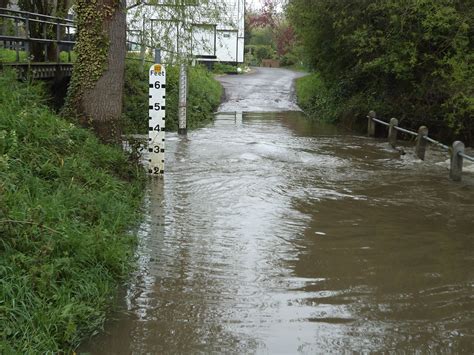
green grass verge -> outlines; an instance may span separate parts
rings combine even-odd
[[[0,63],[10,63],[17,62],[16,50],[13,50],[0,48]],[[60,61],[63,63],[68,63],[69,59],[68,52],[63,51],[61,52],[60,53]],[[23,63],[27,63],[28,61],[27,57],[27,53],[24,51],[20,51],[19,54],[19,62]],[[74,62],[76,60],[77,56],[75,52],[71,51],[71,62]]]
[[[203,67],[198,66],[194,67],[189,67],[188,78],[188,97],[187,120],[188,130],[199,127],[213,119],[213,114],[219,105],[223,91],[219,82],[213,78],[213,74],[209,72]],[[143,71],[140,67],[140,62],[136,60],[127,60],[124,100],[124,107],[123,126],[126,133],[148,133],[148,69],[151,64],[145,64]],[[169,65],[165,67],[167,72],[166,115],[166,131],[176,131],[178,128],[178,96],[179,67]]]
[[[0,73],[0,282],[0,353],[70,353],[83,338],[92,334],[100,329],[119,282],[125,278],[131,268],[135,241],[134,236],[127,232],[139,219],[144,180],[142,168],[128,158],[120,149],[100,144],[92,134],[56,116],[44,105],[41,88],[17,82],[13,72]]]
[[[341,86],[335,85],[327,85],[322,79],[319,73],[315,72],[296,80],[296,92],[298,105],[312,118],[331,123],[337,123],[347,128],[358,130],[365,129],[366,120],[354,120],[354,118],[365,115],[372,109],[378,110],[381,104],[376,102],[362,92],[349,98],[344,98]]]
[[[238,66],[236,65],[232,65],[218,62],[214,62],[216,63],[213,63],[212,72],[215,74],[238,74]]]
[[[330,90],[328,90],[318,73],[312,73],[312,74],[296,79],[296,92],[298,105],[310,116],[329,122],[334,122],[336,116],[335,109],[334,97]]]

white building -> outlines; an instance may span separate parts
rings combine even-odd
[[[159,0],[157,5],[142,4],[131,8],[128,13],[128,37],[131,42],[140,43],[145,42],[148,47],[161,49],[163,61],[172,61],[178,57],[194,58],[200,61],[215,61],[233,63],[242,63],[244,59],[244,34],[245,0]]]

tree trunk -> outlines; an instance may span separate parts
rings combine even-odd
[[[92,127],[96,134],[104,143],[119,143],[121,138],[120,118],[122,113],[122,100],[124,79],[126,48],[126,0],[98,0],[96,6],[85,0],[80,0],[76,9],[78,24],[78,39],[75,50],[78,56],[74,69],[65,109],[63,114],[76,116],[81,124],[88,127]],[[92,11],[97,16],[89,16]]]
[[[104,27],[107,31],[110,44],[107,59],[107,69],[92,89],[85,91],[83,99],[83,108],[85,115],[91,119],[92,125],[96,133],[101,140],[108,142],[120,142],[121,132],[119,122],[122,112],[124,76],[125,67],[126,45],[126,20],[125,5],[115,12],[111,19],[104,21]]]

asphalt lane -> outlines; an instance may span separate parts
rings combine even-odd
[[[219,108],[218,112],[271,112],[294,111],[302,111],[296,103],[296,99],[294,85],[294,80],[305,75],[304,73],[294,71],[280,68],[252,68],[251,73],[240,75],[225,75],[218,78],[225,90],[225,100]]]

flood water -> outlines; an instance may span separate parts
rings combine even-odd
[[[340,352],[345,351],[474,352],[474,174],[465,174],[462,184],[449,181],[445,154],[429,148],[425,163],[416,159],[409,143],[403,156],[391,150],[385,141],[344,133],[333,127],[310,122],[299,112],[273,113],[222,114],[208,127],[188,133],[188,138],[168,135],[165,179],[150,181],[145,202],[146,217],[139,231],[138,268],[120,300],[119,310],[102,334],[92,339],[82,350],[96,354],[227,353],[260,353],[279,354]]]

